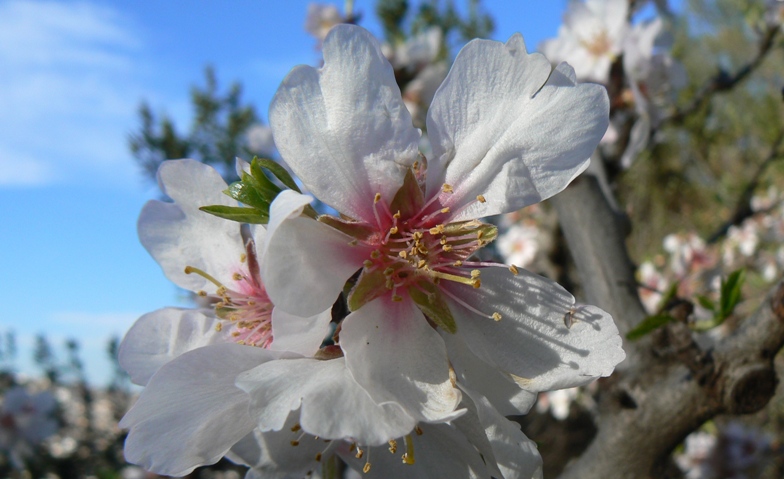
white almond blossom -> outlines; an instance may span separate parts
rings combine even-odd
[[[603,83],[607,83],[611,65],[622,52],[625,40],[629,30],[628,18],[628,0],[572,0],[564,17],[564,23],[559,29],[557,37],[543,42],[540,49],[550,61],[556,63],[564,61],[569,63],[574,69],[578,79]]]
[[[524,222],[520,222],[509,227],[503,234],[499,236],[497,247],[499,252],[507,263],[515,265],[519,267],[527,267],[533,262],[539,249],[538,237],[541,233],[535,223],[528,224]]]
[[[533,391],[576,386],[609,374],[624,356],[616,327],[608,314],[592,306],[575,307],[575,298],[554,282],[517,268],[471,260],[473,253],[495,237],[495,228],[476,219],[516,210],[556,194],[587,167],[589,157],[607,127],[608,98],[601,85],[577,85],[573,70],[565,63],[554,70],[541,54],[528,54],[519,33],[505,43],[475,39],[463,48],[435,97],[427,118],[433,158],[422,158],[417,149],[420,135],[404,105],[391,68],[374,37],[357,26],[341,25],[334,28],[323,43],[324,68],[300,66],[291,71],[275,95],[270,108],[270,122],[280,154],[316,198],[341,213],[341,217],[321,216],[317,222],[300,214],[313,198],[284,190],[272,204],[261,273],[269,295],[278,308],[305,318],[333,304],[350,278],[357,277],[347,299],[351,312],[340,324],[336,336],[350,374],[378,404],[396,403],[419,422],[445,422],[462,400],[449,364],[478,360],[505,382]],[[466,380],[467,387],[489,394],[476,376]]]
[[[343,16],[335,5],[331,4],[309,3],[305,23],[305,30],[320,42],[322,42],[332,27],[345,21]]]
[[[16,386],[7,391],[4,395],[0,409],[0,454],[4,454],[14,468],[21,469],[25,468],[24,460],[33,456],[37,446],[44,440],[56,432],[58,428],[57,422],[54,417],[56,402],[54,397],[48,390],[31,395],[24,387]]]

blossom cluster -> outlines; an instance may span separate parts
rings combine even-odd
[[[529,54],[519,33],[505,43],[474,39],[459,53],[424,116],[430,144],[428,156],[420,152],[421,134],[395,81],[395,73],[429,48],[395,47],[393,55],[363,28],[346,24],[332,27],[322,42],[324,67],[297,66],[286,77],[271,103],[269,118],[276,148],[307,194],[290,181],[288,189],[265,189],[256,164],[237,161],[241,182],[228,186],[214,169],[193,160],[166,161],[157,172],[161,188],[173,202],[149,201],[137,223],[141,242],[175,284],[194,293],[199,308],[163,308],[139,318],[121,343],[118,360],[144,392],[119,424],[130,431],[124,448],[128,460],[156,473],[180,476],[225,457],[250,467],[247,477],[295,477],[329,469],[337,458],[369,477],[474,477],[525,478],[541,476],[541,461],[535,445],[507,416],[527,413],[539,392],[583,385],[610,373],[625,356],[613,318],[595,306],[581,305],[562,287],[517,265],[481,260],[476,254],[497,237],[497,228],[481,219],[522,209],[560,192],[584,169],[607,127],[609,104],[604,86],[578,83],[574,70],[565,63],[553,68],[542,54]],[[250,210],[261,207],[263,221],[231,220],[233,212]],[[338,214],[318,214],[311,204],[316,200]],[[235,196],[248,199],[242,207]]]

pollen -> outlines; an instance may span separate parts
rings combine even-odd
[[[515,276],[519,274],[519,272],[518,268],[514,265],[510,265],[509,268],[513,275],[515,275]]]
[[[502,318],[501,314],[497,312],[494,312],[492,315],[492,319],[497,322],[501,320]]]
[[[393,216],[394,219],[399,219],[401,216],[401,212],[398,210]]]
[[[450,185],[445,183],[442,187],[442,191],[445,193],[453,193],[453,187]]]

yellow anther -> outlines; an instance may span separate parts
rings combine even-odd
[[[492,319],[497,322],[501,320],[502,318],[501,314],[497,312],[494,312],[492,315]]]
[[[317,453],[315,457],[315,460],[318,462],[320,462],[322,458],[322,453]]]
[[[481,287],[481,280],[477,278],[477,280],[476,278],[472,284],[472,286],[476,289],[477,289]]]
[[[418,425],[416,426],[415,427],[415,433],[419,436],[423,435],[423,431]]]
[[[247,255],[243,253],[243,254],[240,255],[240,261],[244,263],[247,259]]]
[[[371,252],[370,257],[373,259],[377,259],[381,256],[381,252],[379,250],[375,250]]]
[[[397,302],[402,302],[403,300],[403,298],[401,296],[397,295],[393,295],[392,297],[392,301]]]
[[[449,207],[444,207],[446,208],[443,208],[439,211],[443,214],[449,213],[450,209]]]
[[[389,449],[390,453],[394,454],[397,450],[397,441],[393,439],[391,440],[389,440]]]
[[[363,473],[367,473],[369,472],[371,468],[371,464],[368,462],[364,465],[363,469]]]
[[[295,440],[291,440],[293,441],[290,441],[291,446],[297,446],[299,445],[299,441]]]
[[[208,292],[201,290],[197,292],[198,296],[202,297],[206,297]]]
[[[256,304],[256,302],[251,300],[249,300],[247,304],[250,306],[255,306]]]
[[[451,185],[444,183],[446,184],[442,185],[442,191],[445,193],[453,193],[453,188]]]
[[[391,276],[394,272],[395,270],[391,267],[387,267],[383,272],[384,275],[387,276]]]
[[[519,272],[518,268],[514,265],[513,264],[509,266],[509,270],[513,273],[511,274],[515,275],[515,276],[519,274]]]
[[[442,247],[442,249],[444,252],[448,252],[452,250],[452,246],[448,244],[444,244]]]
[[[398,219],[401,217],[401,213],[399,209],[393,216],[393,218]]]
[[[458,267],[462,266],[463,262],[460,260],[458,260],[453,263],[454,266]]]
[[[369,267],[373,266],[373,262],[369,260],[365,260],[363,263],[363,265],[367,268],[371,268]]]
[[[397,226],[394,226],[390,228],[390,234],[394,234],[398,233],[399,230]]]
[[[301,430],[301,425],[298,423],[291,427],[291,431],[293,432],[297,432],[297,431]]]
[[[420,244],[417,248],[417,250],[420,254],[425,255],[429,254],[427,249],[424,245]]]
[[[380,193],[376,193],[374,197],[374,204],[378,203],[381,199],[381,195]]]
[[[445,245],[448,241],[446,236],[442,236],[439,241],[441,243],[439,244]]]
[[[481,271],[477,269],[475,269],[471,271],[471,278],[477,278],[481,275]]]
[[[215,329],[217,332],[221,332],[222,330],[222,323],[217,323],[215,327]]]
[[[413,162],[412,167],[415,171],[419,169],[419,160]]]
[[[364,453],[364,452],[361,448],[357,447],[356,449],[357,451],[355,455],[355,456],[357,459],[361,459],[363,457]]]
[[[399,257],[406,259],[408,255],[407,251],[403,250],[398,253]]]
[[[485,197],[483,195],[479,195],[475,198],[481,203],[485,203],[486,201]]]
[[[416,241],[422,239],[423,235],[424,234],[420,231],[417,231],[412,234],[412,238]]]
[[[232,276],[232,278],[236,281],[238,281],[242,279],[242,275],[239,273],[234,273]]]
[[[417,268],[422,268],[426,265],[426,261],[424,260],[419,260],[417,264]]]

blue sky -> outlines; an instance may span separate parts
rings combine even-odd
[[[44,333],[58,346],[69,336],[79,339],[90,379],[100,383],[108,377],[108,362],[104,353],[107,337],[122,334],[140,314],[169,305],[186,305],[136,239],[135,222],[143,203],[158,194],[155,187],[142,178],[127,148],[127,135],[138,128],[137,107],[145,99],[155,111],[170,114],[182,131],[190,125],[189,88],[202,81],[204,65],[213,64],[223,87],[237,79],[244,84],[245,98],[254,104],[264,120],[270,99],[286,73],[297,63],[316,64],[320,59],[313,40],[302,29],[308,1],[252,0],[171,2],[156,0],[32,1],[0,0],[0,225],[0,287],[4,309],[0,319],[0,332],[14,330],[20,345],[17,370],[35,373],[29,358],[34,335]],[[497,21],[495,38],[505,40],[516,31],[523,33],[531,51],[542,40],[556,34],[566,0],[486,0],[484,4]],[[355,8],[366,13],[362,25],[379,35],[370,0],[356,0]]]

